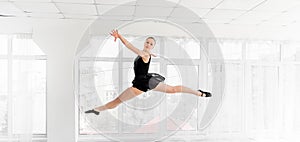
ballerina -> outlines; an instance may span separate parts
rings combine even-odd
[[[113,109],[123,102],[133,98],[143,93],[151,90],[156,91],[168,93],[178,93],[180,92],[193,94],[197,96],[206,97],[210,97],[212,96],[210,92],[206,92],[201,90],[194,90],[184,86],[171,86],[164,83],[165,78],[157,73],[148,73],[149,67],[151,60],[151,56],[156,56],[150,52],[154,47],[156,43],[155,38],[151,37],[146,38],[143,50],[138,49],[129,42],[116,30],[112,30],[110,34],[114,37],[114,41],[120,39],[123,44],[131,51],[138,55],[134,61],[134,69],[135,77],[132,82],[132,86],[124,90],[118,97],[111,101],[103,105],[84,112],[87,113],[93,113],[97,115],[102,111],[109,109]]]

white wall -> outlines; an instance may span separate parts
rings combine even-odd
[[[33,28],[33,37],[35,42],[44,50],[47,55],[48,59],[47,68],[47,93],[48,91],[47,100],[47,126],[48,142],[74,142],[77,134],[75,121],[76,122],[77,118],[75,115],[75,110],[76,108],[74,92],[73,71],[73,65],[78,42],[79,42],[83,33],[86,29],[89,23],[86,21],[53,20],[44,20],[42,21],[35,21]]]

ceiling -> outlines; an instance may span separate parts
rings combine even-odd
[[[97,19],[98,17],[117,20],[123,20],[130,21],[140,17],[147,16],[148,12],[144,11],[151,11],[151,13],[163,19],[175,19],[179,20],[196,19],[191,15],[184,15],[181,10],[180,6],[183,6],[193,11],[206,23],[234,25],[250,25],[254,26],[261,25],[265,25],[288,26],[296,23],[300,24],[300,0],[166,0],[174,3],[171,4],[161,3],[151,0],[146,1],[126,0],[0,0],[0,18],[23,17],[38,19],[75,19],[90,20]],[[120,5],[121,3],[123,6],[118,7],[118,11],[114,11],[109,15],[104,16],[104,13],[111,9]],[[163,8],[152,10],[156,7],[163,7]]]

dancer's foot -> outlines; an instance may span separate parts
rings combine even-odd
[[[99,115],[100,112],[97,111],[93,109],[92,110],[88,110],[84,112],[87,113],[94,113],[95,115]]]
[[[213,95],[209,92],[206,92],[199,89],[198,91],[201,92],[202,95],[200,96],[205,97],[211,97]]]

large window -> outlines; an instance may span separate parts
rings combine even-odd
[[[226,73],[225,88],[224,92],[225,94],[222,102],[222,106],[216,118],[213,122],[208,131],[211,133],[218,133],[216,134],[225,133],[239,133],[242,131],[243,125],[243,111],[244,111],[242,106],[243,104],[243,83],[244,79],[243,78],[243,74],[242,70],[243,66],[239,63],[232,63],[228,62],[224,64],[213,63],[215,64],[212,65],[212,70],[217,73],[224,71],[225,67],[226,69]],[[222,90],[217,91],[222,93]],[[218,95],[220,94],[216,94],[214,95]]]
[[[300,85],[299,78],[299,64],[298,59],[300,46],[299,42],[267,41],[219,39],[210,43],[209,41],[209,54],[214,65],[212,67],[213,71],[222,71],[222,68],[226,68],[225,95],[222,106],[215,120],[206,132],[213,134],[246,134],[249,139],[253,139],[258,141],[285,139],[293,139],[299,133],[299,108],[300,106],[298,102],[299,98],[298,94]],[[214,46],[220,46],[224,57],[224,65],[218,63],[219,58],[214,55]]]
[[[224,92],[223,102],[218,114],[212,124],[204,131],[198,130],[197,125],[200,121],[203,114],[201,106],[193,113],[188,122],[179,131],[186,132],[176,134],[184,134],[207,133],[212,135],[229,134],[240,134],[248,136],[251,139],[261,138],[261,134],[276,138],[277,133],[286,134],[300,133],[300,119],[299,102],[300,70],[300,44],[297,42],[242,40],[226,39],[216,39],[218,40],[205,39],[201,45],[207,45],[209,61],[208,74],[210,70],[216,74],[217,79],[225,79],[225,84],[220,84],[226,89],[214,90],[215,95],[220,95]],[[199,76],[187,76],[191,83],[185,85],[198,87],[209,82],[203,82],[203,67],[200,62],[205,58],[200,57],[201,52],[199,43],[187,38],[166,38],[160,37],[154,53],[159,53],[176,62],[170,63],[163,59],[153,60],[152,66],[150,70],[161,73],[167,78],[166,83],[173,85],[181,84],[180,76],[176,72],[176,67],[180,67],[184,69],[184,74],[188,74],[190,70],[195,68]],[[90,74],[94,79],[98,78],[102,80],[103,85],[108,85],[117,84],[118,87],[108,87],[103,93],[106,98],[105,103],[117,96],[119,92],[130,86],[133,78],[133,60],[135,55],[126,49],[119,42],[118,47],[110,48],[112,52],[118,52],[118,59],[101,57],[97,58],[97,66]],[[121,106],[117,109],[112,111],[117,117],[130,123],[139,122],[138,124],[148,124],[148,122],[154,122],[172,113],[182,94],[176,94],[165,97],[163,104],[150,112],[131,110]],[[124,128],[121,123],[111,122],[104,111],[103,116],[108,123],[101,125],[110,129],[110,132],[119,133],[129,133],[134,134],[139,132],[150,133],[156,133],[160,131],[172,131],[176,130],[176,125],[180,123],[180,118],[168,117],[170,121],[166,121],[163,125],[155,128],[151,128],[151,131],[143,131],[143,128]],[[88,126],[83,119],[80,122],[80,129],[79,134],[83,134],[88,135],[97,133]],[[136,45],[142,45],[143,40],[133,37],[127,38]],[[215,53],[220,47],[224,57],[222,57]],[[88,106],[92,106],[98,102],[93,103],[96,99],[90,98],[91,102]],[[82,97],[89,95],[81,90],[79,95]],[[80,58],[80,68],[82,63],[89,58]],[[225,71],[225,77],[218,76],[218,74]],[[140,103],[133,100],[127,105]],[[192,59],[195,64],[186,61],[187,58]],[[85,85],[83,81],[79,81],[81,87]],[[145,102],[141,102],[146,106],[151,105]],[[104,70],[97,76],[99,70]],[[84,101],[79,104],[85,106]],[[143,97],[149,97],[146,93]],[[135,120],[127,119],[135,117]],[[86,75],[81,73],[80,77]],[[168,50],[169,47],[175,50]],[[115,71],[114,76],[110,75]],[[192,83],[196,78],[196,83]],[[82,114],[82,118],[87,117]],[[81,67],[80,70],[86,70]],[[82,128],[88,128],[88,131]],[[184,52],[188,54],[181,54]]]
[[[0,135],[3,137],[17,137],[27,135],[46,135],[46,56],[41,50],[33,41],[30,34],[20,34],[16,35],[0,35],[0,111]]]

